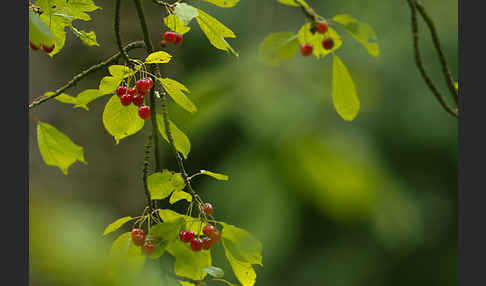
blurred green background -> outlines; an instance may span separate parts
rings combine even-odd
[[[375,60],[341,28],[336,27],[345,42],[338,53],[353,75],[361,105],[360,113],[351,124],[340,119],[331,104],[331,56],[318,61],[299,56],[275,68],[264,67],[257,60],[258,46],[268,33],[283,31],[296,32],[305,21],[299,9],[281,5],[274,0],[242,0],[235,8],[224,9],[199,1],[186,1],[217,18],[234,31],[238,37],[228,41],[241,54],[238,59],[212,47],[194,21],[181,47],[168,46],[166,50],[174,55],[173,62],[162,66],[164,74],[186,84],[199,111],[192,116],[173,104],[169,107],[173,120],[190,137],[192,146],[186,165],[190,173],[205,169],[230,175],[228,183],[200,177],[193,184],[205,199],[213,203],[217,218],[248,230],[263,242],[263,267],[257,267],[257,285],[327,285],[332,286],[397,285],[457,285],[457,121],[443,111],[421,79],[413,60],[410,14],[406,1],[326,1],[308,0],[309,4],[326,18],[345,12],[372,26],[378,35],[381,55]],[[88,166],[76,162],[65,177],[59,169],[44,165],[37,144],[35,124],[29,127],[30,239],[30,285],[103,285],[104,260],[117,234],[101,237],[105,226],[121,216],[141,214],[145,202],[141,177],[143,146],[150,131],[148,123],[140,133],[125,139],[117,146],[103,127],[101,116],[109,95],[91,102],[89,112],[55,101],[47,102],[32,112],[37,118],[55,126],[84,148]],[[68,31],[65,48],[52,59],[40,52],[30,52],[29,86],[31,99],[61,86],[75,74],[117,52],[113,31],[114,1],[99,0],[95,3],[104,9],[91,13],[91,22],[75,22],[77,27],[96,32],[101,47],[86,47]],[[457,78],[458,5],[456,0],[424,2],[436,24],[453,74]],[[121,31],[124,43],[143,39],[132,1],[122,1]],[[446,93],[437,57],[424,24],[420,21],[422,54],[428,69]],[[145,6],[156,49],[164,31],[162,9],[147,0]],[[87,88],[96,88],[107,70],[91,75],[66,92],[73,96]],[[215,252],[214,264],[225,269],[229,280],[237,282],[219,247]],[[166,144],[162,144],[164,168],[176,170],[177,166]],[[140,49],[130,54],[141,57],[145,54]],[[183,202],[175,208],[182,211]]]

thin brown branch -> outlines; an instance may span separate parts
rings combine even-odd
[[[40,104],[44,102],[52,99],[58,96],[65,91],[74,85],[83,78],[96,71],[112,64],[118,60],[122,56],[120,52],[103,61],[89,68],[76,75],[68,82],[66,84],[55,91],[54,94],[47,96],[40,96],[35,99],[29,104],[28,109],[30,110]],[[137,48],[141,48],[145,46],[144,42],[140,41],[136,41],[131,43],[124,47],[124,50],[127,51]]]

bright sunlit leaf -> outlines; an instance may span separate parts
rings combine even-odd
[[[379,47],[377,43],[377,37],[373,29],[367,24],[359,21],[350,15],[346,14],[336,15],[333,19],[333,21],[342,24],[349,33],[359,42],[365,47],[369,54],[375,57],[378,57],[380,52]]]
[[[121,227],[126,223],[134,219],[130,216],[126,216],[118,219],[114,222],[108,225],[105,229],[103,235],[106,235],[113,232],[117,230]]]
[[[307,8],[309,7],[307,3],[303,0],[277,0],[278,2],[282,4],[291,6],[295,6],[299,7],[300,6],[299,3],[303,6]]]
[[[202,1],[208,2],[220,7],[227,8],[233,7],[237,4],[238,4],[240,0],[204,0]]]
[[[162,172],[158,172],[154,173],[147,177],[147,183],[151,198],[155,200],[159,200],[167,198],[172,192],[177,191],[181,191],[185,187],[185,183],[180,173],[172,172],[168,170],[163,170]]]
[[[184,85],[176,81],[169,78],[158,78],[159,82],[160,82],[167,93],[177,104],[189,112],[193,113],[197,111],[196,106],[192,102],[185,94],[191,92]]]
[[[152,53],[145,59],[145,63],[168,63],[171,59],[172,56],[166,52],[162,51],[158,51],[153,53]]]
[[[190,152],[191,146],[189,139],[171,120],[169,123],[170,129],[172,133],[176,150],[184,156],[185,160]],[[169,140],[167,136],[164,122],[162,114],[157,114],[156,116],[158,128],[160,133],[165,140],[169,143]]]
[[[200,173],[214,178],[218,180],[221,180],[226,181],[230,178],[227,175],[216,173],[209,171],[205,170],[201,170]]]
[[[335,30],[330,27],[328,28],[328,32],[324,34],[318,33],[311,33],[311,23],[307,23],[302,26],[298,33],[298,39],[300,44],[304,44],[308,43],[313,45],[313,53],[317,58],[324,57],[329,54],[339,49],[342,45],[342,41],[339,35]],[[328,37],[333,39],[334,43],[334,47],[329,50],[324,49],[322,45],[323,40]]]
[[[296,33],[286,32],[280,32],[278,33],[274,33],[267,36],[262,43],[259,48],[259,57],[265,64],[273,66],[277,65],[281,62],[293,58],[297,52],[299,48],[299,44]]]
[[[174,191],[171,196],[169,202],[171,204],[173,204],[181,200],[186,200],[187,202],[191,202],[192,200],[192,195],[186,192],[182,191]]]
[[[136,133],[142,129],[145,123],[145,120],[141,119],[138,113],[138,107],[134,105],[124,106],[121,104],[120,99],[117,95],[113,95],[105,106],[103,114],[103,123],[106,130],[114,137],[116,144],[118,144],[120,140]]]
[[[174,14],[170,14],[170,15],[164,18],[163,20],[165,24],[170,30],[178,33],[182,35],[183,35],[188,32],[191,28],[185,25],[183,21],[177,16]]]
[[[198,14],[196,19],[201,29],[204,33],[212,45],[217,48],[221,50],[228,51],[232,53],[238,57],[238,53],[233,49],[225,39],[226,38],[236,38],[235,34],[228,28],[219,21],[201,10],[197,8]]]
[[[192,6],[185,3],[179,3],[175,6],[174,10],[174,14],[178,16],[178,17],[185,25],[189,24],[191,20],[198,16],[198,9]]]
[[[360,103],[356,91],[354,82],[347,68],[338,56],[334,53],[333,60],[332,89],[332,95],[334,106],[337,112],[344,120],[348,121],[352,121],[356,117],[358,113],[360,108]]]

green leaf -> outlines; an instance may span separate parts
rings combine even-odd
[[[134,105],[124,106],[122,105],[118,96],[117,95],[113,95],[105,106],[103,114],[103,123],[106,129],[114,138],[117,145],[120,140],[136,133],[142,129],[145,123],[145,121],[139,117],[138,112],[138,107]]]
[[[175,6],[174,10],[174,14],[178,16],[178,17],[185,25],[189,24],[191,20],[198,16],[198,9],[192,6],[185,3],[179,3]]]
[[[192,102],[183,92],[189,93],[190,91],[182,84],[176,81],[169,78],[157,78],[172,99],[180,106],[189,112],[193,113],[197,111],[196,106]]]
[[[354,83],[349,72],[347,68],[344,64],[336,54],[334,54],[333,59],[333,67],[332,90],[332,94],[333,102],[337,112],[343,119],[347,121],[351,121],[355,118],[358,113],[360,107],[360,103],[356,92]]]
[[[376,43],[377,37],[373,29],[367,24],[359,21],[350,15],[346,14],[336,15],[333,19],[333,21],[342,24],[345,28],[352,36],[365,47],[369,54],[375,57],[378,57],[380,52],[378,44]]]
[[[126,66],[122,65],[112,65],[108,67],[108,70],[111,75],[116,78],[121,78],[121,79],[129,77],[137,73],[138,72]]]
[[[108,273],[111,277],[124,282],[127,282],[123,280],[134,280],[142,270],[145,261],[145,257],[142,253],[140,247],[133,244],[130,232],[126,232],[117,238],[112,245],[109,257]]]
[[[299,7],[300,6],[299,3],[303,6],[307,8],[309,8],[309,5],[303,0],[277,0],[278,2],[282,4],[291,6],[295,6]]]
[[[328,26],[328,30],[325,34],[317,33],[311,33],[311,27],[312,29],[311,23],[305,23],[301,28],[298,33],[298,39],[300,44],[304,44],[308,43],[313,45],[313,53],[316,57],[318,59],[327,55],[339,49],[342,45],[342,41],[339,35],[335,30]],[[322,42],[325,38],[332,38],[334,42],[334,46],[331,50],[327,50],[322,46]]]
[[[170,129],[172,133],[176,150],[181,153],[186,160],[190,151],[191,145],[188,137],[171,121],[169,123]],[[158,128],[160,133],[165,140],[169,142],[166,132],[163,116],[161,114],[157,114],[156,116]]]
[[[456,81],[454,85],[454,86],[457,92],[458,90],[458,82]]]
[[[51,125],[43,122],[38,122],[37,127],[38,145],[43,159],[46,164],[50,166],[58,166],[64,174],[67,175],[68,169],[74,162],[79,161],[86,164],[84,157],[83,148],[77,145],[67,136]]]
[[[203,270],[207,272],[210,276],[217,278],[221,278],[224,277],[224,271],[220,268],[213,266],[209,266],[211,267],[204,267]]]
[[[149,233],[147,236],[146,241],[150,241],[155,244],[155,248],[154,252],[149,257],[153,259],[156,259],[163,255],[167,247],[170,242],[178,239],[178,235],[181,228],[185,221],[181,218],[170,222],[165,222],[157,224],[151,228]]]
[[[104,77],[103,77],[99,85],[98,91],[99,89],[99,91],[102,95],[114,93],[116,89],[120,84],[122,82],[123,78],[119,77],[107,76]]]
[[[172,210],[168,209],[163,209],[158,211],[158,213],[161,218],[164,222],[171,222],[176,221],[182,218],[185,222],[182,228],[184,229],[193,231],[196,235],[202,232],[202,229],[208,224],[204,223],[203,222],[202,226],[200,220],[196,218],[192,218],[192,217],[180,214]]]
[[[241,0],[203,0],[203,1],[211,3],[215,5],[224,8],[228,8],[233,7]]]
[[[76,36],[81,39],[84,44],[88,46],[99,46],[96,36],[94,32],[95,31],[88,32],[81,30],[76,29],[74,26],[71,26],[71,29]]]
[[[227,181],[230,178],[227,175],[216,173],[210,171],[204,170],[200,170],[201,174],[207,175],[216,179],[219,180]]]
[[[201,29],[204,33],[212,45],[218,49],[231,52],[238,57],[238,53],[229,45],[225,38],[236,38],[235,34],[228,28],[216,19],[197,8],[198,14],[196,19]]]
[[[169,54],[163,51],[158,51],[153,53],[152,53],[145,59],[145,63],[168,63],[171,59],[172,56]]]
[[[261,254],[262,250],[262,244],[254,237],[250,233],[245,230],[229,224],[221,222],[222,227],[223,225],[222,236],[222,240],[225,245],[225,248],[227,248],[235,258],[241,261],[250,263],[255,264],[262,265],[262,258]]]
[[[166,249],[171,255],[175,258],[174,269],[175,274],[181,276],[196,280],[202,280],[207,274],[203,269],[203,268],[211,266],[211,258],[210,251],[204,251],[196,252],[192,251],[189,245],[184,243],[179,240],[175,240],[170,242]]]
[[[76,98],[67,94],[63,93],[54,98],[57,99],[55,100],[68,104],[73,104],[75,109],[76,108],[82,108],[88,111],[89,111],[87,104],[96,99],[102,96],[98,89],[88,89],[78,94]],[[55,93],[53,92],[47,92],[43,95],[45,96],[49,96]]]
[[[179,33],[183,35],[189,31],[191,27],[186,26],[182,20],[174,14],[170,14],[170,15],[164,18],[163,20],[166,26],[172,31]]]
[[[147,177],[147,182],[149,191],[151,195],[151,198],[155,200],[159,200],[167,198],[174,191],[180,191],[185,188],[185,183],[180,173],[175,173],[168,170],[163,170],[162,172],[158,172],[154,173]]]
[[[189,202],[193,201],[192,200],[192,195],[186,192],[182,191],[174,191],[171,196],[169,202],[171,204],[173,204],[181,200],[185,200]]]
[[[271,34],[265,38],[259,48],[259,56],[261,61],[268,65],[273,66],[277,65],[281,62],[293,58],[299,48],[299,43],[297,39],[297,35],[295,33],[287,32],[280,32]]]
[[[243,286],[250,286],[254,285],[256,278],[256,274],[253,268],[252,264],[262,265],[262,258],[261,254],[262,250],[262,246],[260,242],[251,235],[251,234],[244,230],[235,226],[221,222],[223,226],[222,237],[222,242],[225,252],[226,257],[230,263],[235,275]]]
[[[105,229],[103,235],[106,235],[113,232],[117,230],[127,222],[132,220],[135,219],[130,216],[125,216],[127,217],[123,217],[108,225]]]
[[[54,43],[55,36],[51,32],[46,24],[42,21],[40,17],[31,11],[29,11],[29,41],[38,47],[42,44],[50,46]]]

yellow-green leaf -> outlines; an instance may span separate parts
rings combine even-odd
[[[215,5],[224,8],[228,8],[233,7],[241,0],[203,0],[203,1],[211,3]]]
[[[288,60],[294,57],[299,48],[299,43],[297,39],[297,35],[295,33],[287,32],[280,32],[271,34],[265,38],[259,48],[259,57],[262,62],[268,65],[274,66],[285,60]]]
[[[377,37],[373,29],[367,24],[359,21],[350,15],[346,14],[336,15],[333,19],[333,21],[342,24],[349,33],[359,42],[365,47],[369,54],[375,57],[378,57],[380,52],[379,47],[377,43]]]
[[[185,3],[177,3],[174,9],[174,14],[177,15],[180,20],[186,25],[188,25],[192,19],[198,16],[198,10],[192,6]]]
[[[168,63],[171,59],[172,56],[169,54],[163,51],[158,51],[153,53],[152,53],[145,59],[145,63]]]
[[[145,261],[145,257],[142,253],[140,248],[133,243],[130,232],[126,232],[118,237],[113,243],[109,256],[109,263],[107,269],[108,275],[125,283],[126,283],[126,280],[133,281],[141,272]]]
[[[171,196],[169,202],[171,204],[173,204],[181,200],[185,200],[189,202],[193,201],[192,200],[192,195],[186,192],[182,191],[174,191]]]
[[[77,103],[77,99],[76,98],[65,93],[62,93],[55,97],[55,98],[57,101],[68,104],[75,104]],[[47,92],[42,96],[46,97],[55,94],[55,92]]]
[[[245,230],[229,224],[221,222],[222,227],[223,225],[222,236],[222,240],[225,246],[225,248],[229,250],[234,258],[243,262],[249,262],[247,263],[262,265],[262,244],[255,237]]]
[[[82,42],[88,46],[99,46],[98,41],[97,43],[96,33],[95,35],[94,31],[88,32],[81,30],[76,29],[74,26],[71,26],[71,29],[76,36],[82,40]]]
[[[51,32],[46,24],[42,21],[40,17],[31,11],[29,11],[29,41],[38,47],[40,47],[42,43],[50,47],[54,42],[54,36]]]
[[[103,235],[106,235],[113,232],[117,230],[127,222],[135,218],[133,218],[130,216],[125,216],[127,217],[123,217],[108,225],[105,229]]]
[[[122,82],[123,78],[120,77],[106,76],[104,77],[103,77],[99,85],[98,89],[103,95],[108,94],[114,93],[116,89],[120,84]]]
[[[186,244],[179,240],[175,240],[170,242],[166,249],[171,255],[175,258],[174,269],[175,274],[181,276],[196,280],[202,280],[207,274],[202,268],[211,266],[211,256],[210,251],[202,251],[196,252],[191,250],[190,246]]]
[[[118,96],[117,95],[113,95],[108,102],[105,107],[103,114],[103,123],[106,129],[114,138],[117,145],[120,140],[128,136],[135,134],[143,128],[145,121],[139,117],[138,112],[138,107],[134,105],[124,106],[122,105]]]
[[[74,162],[79,161],[85,163],[83,148],[77,145],[67,136],[51,125],[43,122],[38,122],[37,127],[37,139],[40,152],[44,161],[47,165],[59,167],[64,174],[67,175],[68,169]]]
[[[196,106],[192,102],[183,92],[190,93],[190,91],[182,84],[176,81],[169,78],[158,78],[159,81],[168,94],[176,103],[187,111],[192,113],[197,111]]]
[[[359,111],[360,103],[355,89],[355,85],[349,72],[347,68],[338,56],[334,53],[333,60],[332,89],[332,95],[334,106],[337,112],[344,120],[351,121],[355,118]]]
[[[189,139],[171,120],[169,123],[170,129],[172,133],[176,150],[180,152],[184,157],[186,160],[191,148],[191,147]],[[158,128],[160,133],[164,139],[168,142],[169,142],[168,138],[166,134],[165,125],[164,126],[163,116],[159,114],[156,115],[156,116]]]
[[[185,183],[180,173],[175,173],[168,170],[163,170],[162,172],[158,172],[154,173],[147,177],[147,185],[152,199],[159,200],[167,198],[173,191],[181,191],[185,187]]]
[[[182,35],[183,35],[189,31],[190,31],[190,27],[186,26],[182,20],[174,14],[170,14],[170,15],[164,18],[163,20],[165,24],[170,30],[178,33]]]
[[[457,92],[458,90],[458,82],[456,81],[454,85],[454,86]]]
[[[204,170],[200,170],[201,174],[207,175],[216,179],[219,180],[227,181],[230,178],[227,175],[216,173],[210,171]]]
[[[180,214],[172,210],[168,209],[163,209],[158,211],[158,213],[161,218],[164,222],[173,222],[178,220],[182,218],[185,222],[183,229],[185,229],[193,231],[196,235],[200,233],[206,224],[204,222],[201,227],[201,225],[200,220],[196,218],[192,218],[192,217]]]
[[[67,104],[73,104],[75,109],[76,108],[82,108],[88,111],[89,111],[87,104],[96,99],[102,96],[98,89],[88,89],[78,94],[76,98],[67,94],[63,93],[55,97],[56,100]],[[55,93],[53,92],[47,92],[43,95],[45,96],[49,96]]]
[[[299,7],[300,6],[299,3],[303,6],[307,8],[310,6],[303,0],[277,0],[278,2],[282,4],[291,6],[295,6]]]
[[[225,250],[225,254],[232,268],[235,275],[240,283],[244,286],[253,286],[256,281],[256,274],[251,263],[241,261],[233,257],[231,253],[225,246],[223,241],[223,246]]]
[[[338,33],[333,29],[330,26],[325,34],[317,33],[311,33],[311,23],[305,23],[301,28],[298,33],[298,40],[300,44],[304,44],[308,43],[313,45],[313,53],[317,58],[324,57],[328,54],[337,50],[341,47],[342,41]],[[332,38],[334,42],[334,47],[330,50],[326,50],[322,45],[322,41],[326,38]]]
[[[132,69],[127,66],[121,65],[112,65],[108,67],[108,69],[109,73],[114,77],[123,79],[133,75],[138,71],[136,71]]]
[[[212,45],[217,48],[221,50],[228,51],[232,53],[238,57],[238,53],[233,49],[225,39],[226,38],[236,38],[235,34],[228,28],[216,19],[197,8],[198,14],[196,19],[201,29],[204,33]]]

